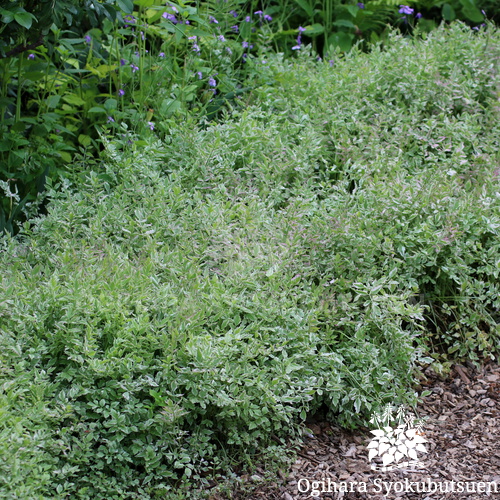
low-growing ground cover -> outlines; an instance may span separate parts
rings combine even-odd
[[[262,85],[253,91],[249,107],[236,109],[219,123],[185,121],[172,128],[165,141],[132,146],[111,141],[97,170],[77,175],[52,191],[47,215],[27,223],[19,236],[2,240],[0,313],[2,374],[0,496],[10,498],[193,498],[213,476],[230,477],[231,468],[248,465],[255,453],[278,457],[289,438],[298,437],[304,416],[325,404],[336,421],[345,426],[358,426],[386,403],[415,403],[411,386],[420,364],[445,363],[449,356],[492,357],[500,352],[498,278],[500,269],[498,232],[500,227],[498,89],[499,35],[492,27],[475,32],[459,24],[436,31],[419,41],[392,35],[384,47],[323,62],[302,52],[294,62],[272,54],[262,63]]]

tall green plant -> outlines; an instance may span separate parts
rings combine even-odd
[[[0,44],[2,74],[0,102],[1,111],[0,178],[4,195],[0,204],[0,231],[14,232],[17,219],[40,198],[46,177],[65,174],[65,166],[98,151],[101,137],[127,137],[129,141],[137,140],[137,134],[149,133],[174,114],[185,114],[191,111],[212,117],[229,101],[235,103],[246,91],[242,83],[251,72],[253,55],[269,31],[270,16],[248,15],[237,4],[225,4],[225,10],[215,3],[201,3],[197,8],[186,2],[166,4],[158,0],[108,0],[99,3],[88,0],[81,2],[60,0],[49,5],[26,2],[23,7],[13,3],[1,11],[3,21]]]

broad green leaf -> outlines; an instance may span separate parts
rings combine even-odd
[[[312,18],[314,14],[314,10],[313,5],[309,4],[306,0],[295,0],[295,1],[304,11],[310,18]]]
[[[324,30],[324,26],[318,23],[306,27],[305,34],[310,36],[313,35],[318,35],[323,33],[325,29]]]
[[[127,14],[132,14],[134,8],[132,0],[117,0],[117,4],[121,11]]]
[[[151,7],[153,4],[154,6],[154,0],[134,0],[135,5],[139,6],[140,7]]]
[[[31,27],[33,20],[37,21],[36,20],[35,16],[27,12],[19,12],[14,14],[14,18],[17,23],[27,29],[31,28]]]
[[[351,49],[354,36],[353,34],[345,32],[338,32],[331,35],[328,40],[328,46],[335,46],[339,47],[342,52],[347,52]]]
[[[104,106],[107,111],[110,111],[116,109],[118,103],[116,99],[112,98],[105,100]]]
[[[351,14],[353,18],[357,16],[358,13],[361,9],[356,5],[344,5],[345,9]]]
[[[48,108],[53,108],[57,107],[60,101],[61,97],[61,96],[57,94],[49,96],[46,100],[46,103]]]
[[[477,7],[468,5],[468,6],[462,8],[462,11],[466,18],[476,23],[480,23],[480,22],[484,21],[484,17]]]
[[[62,98],[66,103],[77,106],[81,106],[85,105],[85,101],[80,97],[75,94],[67,94],[62,97]]]
[[[445,3],[442,8],[442,12],[443,18],[447,21],[451,21],[455,19],[456,17],[455,11],[451,5],[447,3]]]
[[[181,102],[178,100],[176,100],[169,98],[163,100],[160,106],[160,110],[161,114],[168,115],[172,114],[181,109]]]
[[[462,13],[470,20],[477,23],[484,21],[484,16],[476,6],[473,0],[458,0],[462,6]]]
[[[59,151],[59,155],[64,162],[69,163],[72,161],[72,156],[70,153],[63,151]]]
[[[26,126],[24,122],[20,121],[16,123],[11,127],[11,130],[18,132],[22,132],[25,130]]]
[[[344,19],[341,19],[334,21],[332,24],[335,26],[351,28],[355,28],[355,26],[351,21]]]
[[[117,65],[111,65],[103,64],[96,67],[95,68],[87,64],[86,69],[93,73],[95,75],[99,76],[100,78],[104,78],[111,72],[116,70],[117,69]]]
[[[15,12],[4,9],[0,9],[0,13],[2,14],[2,22],[6,24],[8,24],[14,20],[14,16]]]
[[[105,108],[103,107],[96,106],[89,109],[88,113],[105,113],[107,112]]]
[[[80,134],[78,137],[78,142],[85,147],[89,146],[92,142],[91,137],[87,135],[83,134]]]

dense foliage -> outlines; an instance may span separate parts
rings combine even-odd
[[[0,314],[1,389],[0,394],[0,498],[194,498],[212,478],[229,478],[231,469],[258,454],[272,458],[282,454],[287,438],[299,436],[304,415],[324,405],[342,425],[359,425],[386,402],[414,404],[412,384],[422,363],[446,364],[450,356],[495,356],[500,352],[499,311],[500,238],[498,78],[499,33],[492,28],[476,31],[457,23],[416,40],[394,34],[368,54],[355,51],[320,62],[303,47],[294,60],[271,54],[254,60],[254,86],[246,100],[216,122],[186,116],[155,123],[161,141],[145,126],[140,141],[127,136],[104,137],[100,164],[81,158],[79,167],[56,184],[50,181],[47,214],[24,223],[19,235],[2,239]]]
[[[189,114],[214,118],[224,105],[236,106],[239,99],[247,99],[250,91],[259,81],[259,62],[271,50],[292,55],[310,43],[320,56],[330,61],[337,52],[349,51],[356,43],[368,51],[369,43],[386,39],[391,24],[410,34],[415,27],[423,33],[434,29],[440,21],[465,20],[477,28],[490,13],[480,11],[473,0],[417,0],[404,7],[397,0],[370,0],[366,2],[295,0],[245,2],[241,0],[167,3],[159,0],[24,0],[1,3],[0,15],[0,232],[16,233],[20,223],[40,211],[47,178],[58,179],[75,171],[82,162],[88,168],[88,157],[97,157],[102,149],[102,136],[124,137],[133,142],[156,128],[158,134],[169,132],[168,118],[181,119]]]

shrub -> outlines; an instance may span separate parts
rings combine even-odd
[[[274,458],[285,450],[287,438],[299,439],[304,417],[324,405],[343,426],[359,426],[386,403],[416,403],[412,387],[420,364],[446,354],[479,357],[498,355],[498,257],[499,199],[496,192],[498,149],[497,72],[492,64],[498,33],[491,29],[473,32],[462,25],[441,28],[420,42],[393,34],[386,47],[367,55],[354,52],[329,64],[300,54],[296,62],[270,55],[262,76],[274,84],[254,90],[252,106],[235,110],[221,124],[188,120],[166,130],[163,143],[148,136],[140,143],[106,142],[102,163],[94,170],[51,186],[47,214],[25,223],[19,236],[2,238],[0,316],[2,375],[2,493],[5,497],[168,498],[202,495],[210,480],[223,481],[234,467],[259,454]]]

